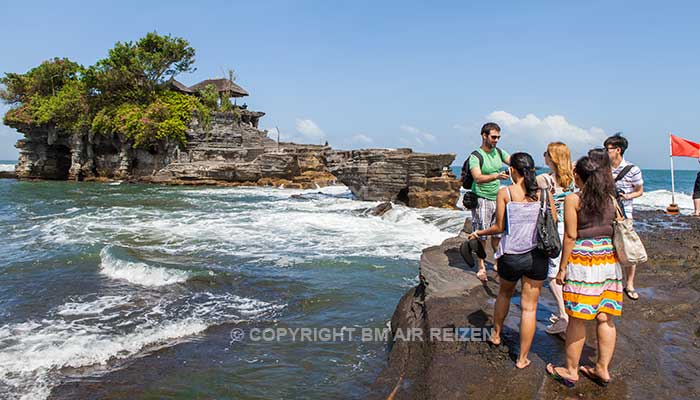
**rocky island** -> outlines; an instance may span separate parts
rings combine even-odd
[[[133,182],[198,185],[269,185],[287,188],[316,188],[338,182],[348,186],[359,199],[400,202],[412,207],[453,207],[458,197],[459,183],[447,168],[455,158],[455,154],[425,154],[406,149],[335,150],[328,146],[277,142],[259,128],[259,121],[266,113],[232,103],[231,99],[249,96],[248,92],[237,84],[232,70],[228,78],[208,79],[189,87],[174,79],[177,73],[192,71],[194,51],[184,39],[150,33],[136,43],[117,43],[108,57],[87,68],[66,59],[54,58],[23,74],[7,73],[0,81],[6,86],[0,95],[12,107],[4,116],[4,123],[25,135],[16,145],[20,152],[15,176],[22,180],[43,179],[79,181],[104,180],[122,180]]]

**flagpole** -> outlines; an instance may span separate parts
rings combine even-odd
[[[670,157],[671,167],[672,187],[672,204],[675,204],[675,186],[674,171],[674,167],[672,151],[672,141],[671,134],[669,134],[669,141]]]
[[[668,214],[679,214],[679,208],[675,201],[675,179],[674,175],[673,152],[672,135],[673,134],[669,133],[669,146],[671,167],[672,189],[672,200],[671,204],[667,207],[666,212]]]

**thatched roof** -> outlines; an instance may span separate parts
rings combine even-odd
[[[221,79],[210,79],[202,81],[190,87],[189,89],[195,92],[205,88],[208,85],[214,85],[219,93],[228,93],[229,97],[238,97],[249,96],[248,92],[230,80],[223,78]]]
[[[168,83],[171,89],[182,93],[189,94],[194,94],[195,92],[183,84],[173,78],[172,78],[166,83]]]

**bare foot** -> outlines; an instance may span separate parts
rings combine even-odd
[[[502,338],[498,337],[491,336],[487,341],[486,339],[487,343],[488,343],[494,346],[500,346],[501,344],[501,339]]]
[[[515,365],[517,369],[523,369],[527,367],[531,364],[531,362],[530,360],[526,358],[525,360],[518,360]]]
[[[479,269],[479,270],[476,274],[477,278],[483,283],[487,283],[488,280],[487,273],[485,269]]]
[[[595,367],[584,366],[580,366],[579,369],[581,372],[592,380],[600,385],[606,385],[610,382],[611,378],[608,372],[604,373],[600,373]]]

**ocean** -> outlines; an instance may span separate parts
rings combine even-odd
[[[367,212],[379,203],[354,200],[347,187],[337,186],[311,190],[291,190],[251,187],[234,188],[165,186],[111,183],[25,182],[4,179],[0,181],[0,345],[0,398],[77,398],[88,392],[95,398],[244,398],[359,398],[367,395],[368,387],[386,363],[387,347],[383,340],[292,341],[288,338],[254,341],[250,333],[267,329],[385,329],[401,296],[418,282],[417,269],[421,250],[457,234],[468,213],[442,209],[413,209],[397,206],[379,218]],[[647,192],[638,204],[645,208],[663,208],[670,201],[668,171],[644,170]],[[693,208],[689,196],[696,172],[677,171],[677,201],[686,213]]]

